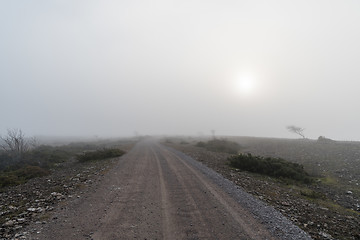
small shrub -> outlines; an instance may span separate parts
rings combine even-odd
[[[97,160],[111,158],[122,156],[125,152],[119,149],[104,149],[100,150],[84,152],[81,154],[76,155],[76,157],[80,162],[84,162],[93,160]]]
[[[290,162],[280,158],[272,158],[268,157],[266,158],[258,156],[254,156],[250,154],[239,154],[228,158],[230,166],[243,170],[282,179],[289,179],[306,183],[311,183],[311,179],[304,169],[302,165],[296,163]]]
[[[207,145],[203,142],[201,141],[197,143],[196,146],[199,147],[204,147]]]
[[[319,143],[334,143],[335,141],[331,139],[327,138],[323,136],[319,136],[317,140]]]
[[[224,152],[232,154],[237,154],[241,147],[238,143],[222,139],[215,139],[207,142],[201,142],[201,141],[196,144],[197,147],[201,147],[205,148],[210,151],[219,152]]]
[[[42,145],[30,150],[23,154],[22,159],[15,161],[4,151],[0,151],[0,188],[8,186],[21,184],[32,178],[44,176],[50,173],[49,169],[58,163],[65,162],[75,155],[81,161],[86,161],[96,159],[102,159],[120,156],[125,153],[118,149],[105,149],[97,151],[87,152],[84,154],[76,155],[76,154],[85,150],[95,149],[96,145],[91,145],[84,143],[74,143],[58,147]]]
[[[50,146],[42,145],[30,150],[23,154],[22,159],[15,161],[4,151],[0,151],[0,188],[8,186],[21,184],[32,178],[44,176],[49,174],[49,169],[58,163],[65,162],[75,156],[81,161],[86,161],[98,159],[112,158],[113,157],[121,156],[124,152],[118,149],[105,149],[97,151],[90,151],[83,154],[76,155],[76,154],[85,150],[89,150],[96,149],[97,146],[85,143],[73,143],[68,145],[53,147],[55,146]]]
[[[12,174],[6,174],[2,173],[0,176],[0,188],[2,188],[8,186],[17,185],[21,183],[20,179],[16,178],[18,177]]]
[[[8,186],[21,184],[24,183],[30,179],[38,177],[46,176],[47,175],[51,173],[47,170],[37,166],[26,166],[19,169],[13,171],[3,172],[0,175],[0,187],[4,187]]]
[[[26,167],[19,169],[15,171],[14,172],[18,178],[25,180],[25,181],[33,178],[45,176],[49,174],[50,172],[47,170],[37,166],[26,166]]]
[[[300,194],[303,196],[313,199],[326,199],[326,196],[322,193],[317,192],[313,190],[302,190],[301,189]]]
[[[12,163],[11,155],[10,157],[9,154],[4,151],[1,151],[0,149],[0,171],[5,169],[11,165]]]

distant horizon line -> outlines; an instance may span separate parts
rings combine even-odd
[[[91,135],[48,135],[40,134],[38,135],[33,135],[33,137],[38,138],[54,138],[54,140],[59,139],[66,140],[64,139],[73,140],[77,139],[80,140],[99,140],[120,139],[127,138],[148,137],[181,137],[204,138],[213,138],[212,134],[195,135],[189,134],[149,134],[129,135],[107,136],[95,135],[89,136]],[[244,138],[254,138],[273,139],[296,140],[306,140],[317,141],[319,138],[307,138],[309,137],[303,138],[280,137],[274,136],[275,137],[263,136],[239,135],[215,135],[215,138],[237,137]],[[359,142],[360,140],[350,140],[330,138],[322,136],[329,140],[340,142]]]

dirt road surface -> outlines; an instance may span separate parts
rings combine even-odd
[[[38,224],[36,231],[28,239],[157,239],[311,239],[308,235],[295,226],[272,208],[255,199],[218,174],[180,152],[162,145],[152,140],[145,140],[140,142],[127,154],[120,158],[115,167],[104,176],[103,180],[93,186],[84,194],[59,206],[47,224]]]

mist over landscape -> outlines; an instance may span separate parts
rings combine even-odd
[[[0,239],[76,240],[81,239],[145,239],[184,240],[193,239],[360,240],[360,80],[360,1],[352,0],[283,1],[248,0],[138,1],[94,0],[0,1]]]
[[[143,135],[210,135],[213,129],[217,135],[298,138],[285,128],[290,125],[302,127],[307,138],[316,138],[323,136],[339,140],[360,140],[360,114],[357,110],[359,105],[360,69],[358,65],[360,54],[360,33],[358,29],[360,22],[360,1],[197,1],[0,1],[0,91],[0,106],[1,110],[0,133],[6,134],[7,129],[20,128],[29,136],[92,136],[109,137]]]

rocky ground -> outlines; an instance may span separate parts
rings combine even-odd
[[[229,154],[212,152],[206,150],[189,144],[167,144],[183,152],[213,169],[243,188],[244,190],[271,205],[281,212],[315,239],[360,239],[360,217],[359,212],[345,208],[331,200],[329,195],[333,194],[331,190],[320,183],[310,186],[286,184],[270,178],[235,170],[226,165],[226,160]],[[320,198],[312,198],[304,195],[311,195],[313,192],[322,194]],[[343,197],[346,199],[354,197]],[[349,193],[342,195],[352,195]]]
[[[148,139],[139,143],[127,154],[119,159],[100,182],[94,183],[80,198],[70,199],[55,208],[49,221],[45,224],[38,225],[33,223],[26,228],[32,231],[26,239],[47,240],[109,239],[169,239],[173,240],[194,239],[274,239],[305,240],[311,238],[272,208],[268,208],[264,204],[240,189],[234,184],[209,168],[180,152],[160,145],[152,139]]]
[[[179,143],[169,145],[183,152],[220,173],[240,186],[246,191],[273,206],[296,224],[311,235],[315,239],[360,239],[360,219],[358,209],[354,208],[354,204],[358,203],[358,198],[346,189],[340,190],[346,194],[341,194],[336,190],[334,191],[326,185],[320,183],[309,186],[285,184],[270,178],[231,169],[226,164],[226,160],[229,155],[225,153],[214,153],[192,145]],[[51,175],[41,178],[33,179],[22,185],[1,189],[0,194],[0,239],[25,239],[30,232],[36,230],[26,227],[32,222],[39,224],[45,224],[53,218],[52,212],[55,207],[61,207],[66,200],[74,198],[82,198],[83,194],[94,184],[100,181],[105,173],[114,165],[116,159],[111,160],[97,161],[80,164],[74,160],[58,166]],[[303,194],[313,191],[323,193],[324,198],[312,198]],[[130,150],[130,146],[123,150]],[[339,200],[334,199],[336,195]]]
[[[26,183],[21,185],[5,188],[0,190],[0,239],[27,239],[27,235],[33,230],[27,229],[27,225],[33,222],[37,224],[46,224],[52,217],[52,212],[56,206],[61,206],[63,202],[73,198],[81,198],[84,193],[90,189],[92,185],[100,181],[108,170],[113,166],[118,158],[105,160],[93,161],[83,163],[79,163],[74,158],[65,163],[58,164],[56,168],[52,169],[52,173],[44,177],[32,179]],[[132,147],[131,146],[124,146],[124,150],[128,150]]]

